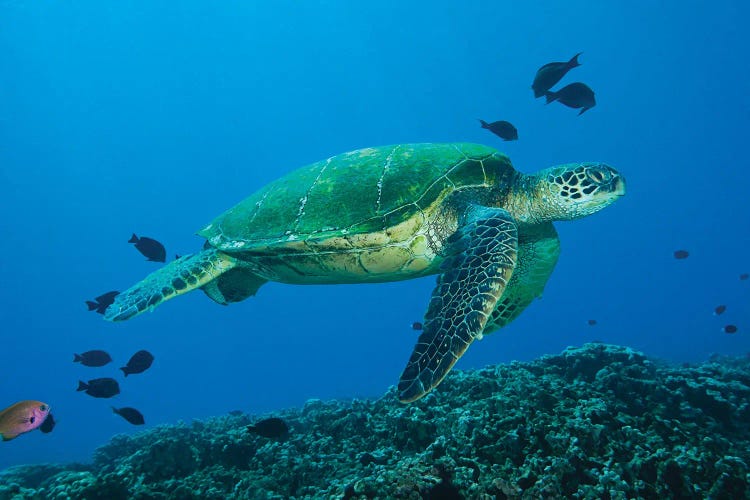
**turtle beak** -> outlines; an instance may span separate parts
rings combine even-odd
[[[614,183],[614,187],[613,192],[616,196],[624,196],[626,192],[625,181],[624,177],[619,174]]]

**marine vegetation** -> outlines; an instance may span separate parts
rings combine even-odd
[[[631,349],[596,343],[524,363],[518,362],[471,371],[453,371],[445,378],[442,388],[409,405],[399,404],[395,387],[378,400],[329,401],[309,400],[302,408],[285,410],[272,416],[289,424],[289,434],[273,439],[246,430],[258,418],[237,412],[203,421],[166,425],[132,435],[119,435],[96,451],[91,464],[18,466],[0,474],[0,500],[21,494],[25,498],[147,499],[152,498],[213,499],[236,498],[300,499],[305,498],[427,498],[438,489],[455,488],[462,497],[475,499],[632,498],[748,498],[750,466],[750,358],[714,358],[697,366],[676,366],[653,360]]]

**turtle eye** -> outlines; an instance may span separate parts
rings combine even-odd
[[[589,169],[587,172],[588,177],[595,182],[600,184],[610,180],[611,178],[611,174],[608,170],[602,169]]]

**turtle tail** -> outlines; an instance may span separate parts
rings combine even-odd
[[[117,295],[115,301],[105,310],[104,319],[111,321],[123,321],[131,318],[147,310],[151,310],[161,303],[174,297],[203,286],[216,278],[226,271],[236,266],[236,260],[230,256],[215,249],[210,248],[193,255],[187,255],[171,262],[165,266],[149,275],[141,281],[121,294]]]

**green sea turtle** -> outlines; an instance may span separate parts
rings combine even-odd
[[[398,385],[400,401],[415,401],[437,386],[474,340],[511,322],[542,291],[558,259],[559,241],[552,221],[581,218],[608,206],[625,193],[625,180],[616,170],[602,163],[578,163],[553,167],[529,176],[515,170],[508,157],[487,146],[464,143],[435,144],[427,143],[368,148],[345,153],[294,171],[257,191],[197,232],[207,240],[203,251],[174,260],[118,296],[105,312],[106,320],[126,320],[177,295],[199,288],[220,305],[250,298],[267,281],[295,284],[386,282],[439,274],[425,317],[423,329]]]

